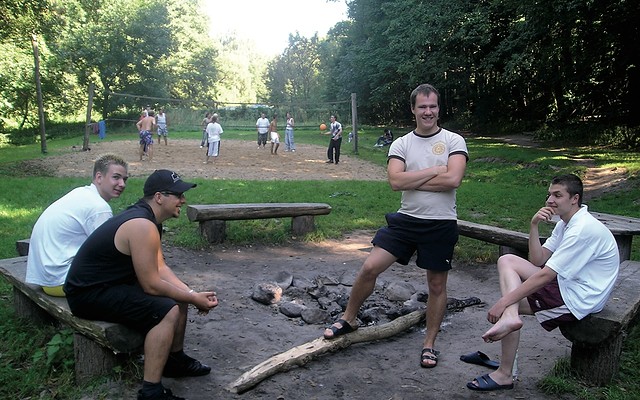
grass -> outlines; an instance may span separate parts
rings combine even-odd
[[[559,173],[573,172],[582,175],[586,168],[575,163],[575,158],[590,158],[598,167],[626,167],[630,175],[628,187],[589,202],[590,210],[640,217],[639,154],[622,152],[605,148],[566,148],[562,151],[520,147],[488,138],[467,138],[471,158],[463,183],[458,192],[459,218],[526,232],[531,215],[544,203],[550,177]],[[384,224],[384,214],[397,210],[401,194],[391,191],[386,182],[337,181],[272,181],[216,180],[216,185],[209,185],[203,180],[194,179],[200,187],[187,197],[190,203],[243,202],[328,202],[333,209],[331,214],[316,219],[317,231],[302,238],[291,238],[287,221],[277,219],[230,222],[227,231],[230,243],[241,244],[261,242],[281,244],[291,240],[313,241],[336,237],[357,229],[375,229]],[[88,391],[89,387],[76,388],[72,382],[69,347],[64,345],[64,332],[53,329],[42,329],[17,320],[10,307],[10,286],[0,282],[0,300],[5,307],[0,307],[0,381],[8,383],[0,386],[0,395],[11,398],[73,399]],[[0,147],[0,236],[0,258],[15,257],[15,241],[29,236],[32,227],[39,215],[49,204],[74,187],[87,184],[89,178],[60,178],[52,176],[45,170],[35,170],[26,160],[49,157],[71,151],[72,146],[82,146],[82,137],[48,140],[48,154],[41,154],[39,145]],[[561,361],[540,386],[547,394],[569,394],[584,399],[632,399],[639,389],[640,373],[635,367],[640,360],[640,332],[636,328],[625,343],[621,372],[616,381],[605,388],[591,388],[568,374],[567,361]],[[197,226],[183,217],[166,223],[167,233],[164,240],[175,245],[197,249],[209,246],[199,237]],[[496,262],[496,246],[462,237],[456,249],[457,262]],[[383,129],[365,128],[359,132],[358,157],[385,166],[387,148],[372,147]],[[116,213],[137,199],[142,190],[143,179],[131,178],[123,197],[110,202]],[[315,130],[296,129],[296,142],[326,146],[328,137]],[[255,131],[227,129],[225,139],[255,140]],[[108,131],[108,140],[135,139],[133,131]],[[171,132],[171,138],[200,140],[200,131]],[[632,259],[640,261],[640,239],[632,248]],[[344,141],[343,152],[353,152],[352,144]]]

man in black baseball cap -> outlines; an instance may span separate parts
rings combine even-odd
[[[197,184],[184,182],[178,174],[172,171],[164,169],[159,170],[155,170],[147,179],[144,185],[143,193],[145,197],[152,196],[157,192],[164,192],[181,194],[188,190],[197,186]]]
[[[70,308],[74,315],[87,319],[108,321],[123,324],[139,331],[145,335],[143,387],[138,393],[138,399],[181,399],[162,386],[162,377],[202,376],[208,374],[211,368],[188,356],[183,351],[188,309],[190,303],[206,314],[218,304],[215,291],[196,292],[178,278],[165,262],[161,246],[162,222],[170,218],[179,218],[181,207],[187,202],[183,193],[197,185],[192,183],[184,182],[177,173],[167,170],[156,170],[146,180],[143,191],[144,197],[126,210],[110,219],[93,232],[82,245],[73,261],[64,286]]]

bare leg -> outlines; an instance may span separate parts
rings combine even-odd
[[[514,255],[504,255],[498,261],[498,270],[500,278],[500,288],[503,295],[512,291],[519,287],[524,281],[537,272],[540,271],[540,267],[535,266],[526,260]],[[510,333],[519,330],[523,324],[519,316],[520,313],[526,313],[531,314],[531,310],[525,298],[523,300],[506,308],[504,312],[496,324],[481,337],[487,342],[500,340]]]
[[[152,161],[153,157],[153,146],[151,143],[148,147],[148,161]]]
[[[435,341],[446,311],[447,299],[447,292],[446,288],[448,276],[448,272],[427,271],[427,280],[429,292],[426,309],[426,324],[427,330],[423,346],[423,348],[434,348]],[[424,365],[436,365],[436,360],[425,360]]]
[[[185,303],[179,303],[179,316],[177,321],[176,328],[173,339],[171,347],[171,352],[183,350],[188,312],[188,305]]]
[[[144,345],[144,374],[143,379],[148,382],[156,383],[161,381],[164,367],[173,344],[177,325],[180,320],[180,311],[178,307],[173,307],[158,324],[147,333]]]
[[[354,282],[346,309],[341,319],[347,321],[352,327],[356,327],[356,320],[358,312],[365,300],[370,296],[374,289],[377,277],[396,261],[396,257],[380,247],[374,246],[370,254],[363,264]],[[329,338],[333,337],[333,333],[330,329],[326,329],[324,333],[325,338]],[[337,323],[333,325],[340,327]]]
[[[513,383],[512,371],[519,343],[522,322],[519,315],[533,313],[526,299],[507,307],[498,322],[482,336],[486,342],[501,340],[501,350],[500,367],[489,375],[495,382],[501,385],[508,385]],[[541,269],[526,260],[514,255],[504,255],[498,261],[498,269],[500,277],[501,293],[505,294],[520,286],[524,280]],[[479,385],[475,379],[472,384]]]

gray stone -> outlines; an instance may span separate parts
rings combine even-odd
[[[377,307],[372,307],[365,310],[361,312],[360,317],[361,321],[365,324],[377,323],[386,317],[387,312],[384,307],[376,306]]]
[[[339,284],[339,280],[333,277],[323,276],[325,275],[318,275],[315,280],[317,285],[320,286],[329,285],[334,286]]]
[[[282,288],[274,283],[261,283],[256,285],[251,296],[253,300],[267,305],[276,303],[280,301],[282,294]]]
[[[315,288],[317,285],[310,280],[305,278],[300,278],[293,276],[292,286],[306,290],[308,290],[312,288]]]
[[[322,324],[327,323],[331,321],[331,317],[330,313],[324,310],[317,309],[313,308],[306,308],[301,314],[302,320],[308,324]]]
[[[286,271],[281,271],[276,275],[275,280],[275,282],[284,290],[286,290],[292,284],[293,280],[293,275],[290,273]]]
[[[341,276],[339,280],[340,284],[347,286],[353,286],[354,283],[358,272],[357,270],[349,270],[344,272]]]
[[[280,306],[280,312],[286,316],[292,318],[297,318],[301,317],[302,312],[307,308],[304,304],[299,303],[295,301],[291,301],[289,302],[283,302]]]
[[[410,299],[412,295],[416,292],[414,286],[409,283],[403,282],[399,283],[393,282],[386,287],[384,292],[387,299],[391,301],[405,301]]]

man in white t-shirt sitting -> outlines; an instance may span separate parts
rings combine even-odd
[[[550,331],[561,325],[579,320],[588,315],[602,310],[611,293],[619,271],[619,254],[615,238],[608,228],[589,213],[586,205],[582,205],[583,185],[579,177],[570,174],[553,177],[545,204],[531,219],[529,242],[529,260],[510,254],[500,257],[497,264],[500,277],[502,296],[489,311],[486,319],[494,325],[481,337],[487,342],[501,341],[502,351],[500,366],[495,372],[478,377],[466,386],[471,390],[487,391],[514,388],[512,373],[522,325],[521,314],[535,315],[544,329]],[[538,227],[540,222],[549,221],[556,214],[560,219],[549,238],[541,245]]]
[[[31,234],[27,262],[26,283],[41,285],[46,294],[63,297],[64,293],[62,287],[72,261],[81,245],[93,231],[113,215],[112,210],[108,203],[111,199],[119,197],[125,189],[128,176],[128,163],[122,158],[113,154],[105,154],[94,161],[93,178],[91,185],[76,188],[71,191],[47,207],[37,220]]]

